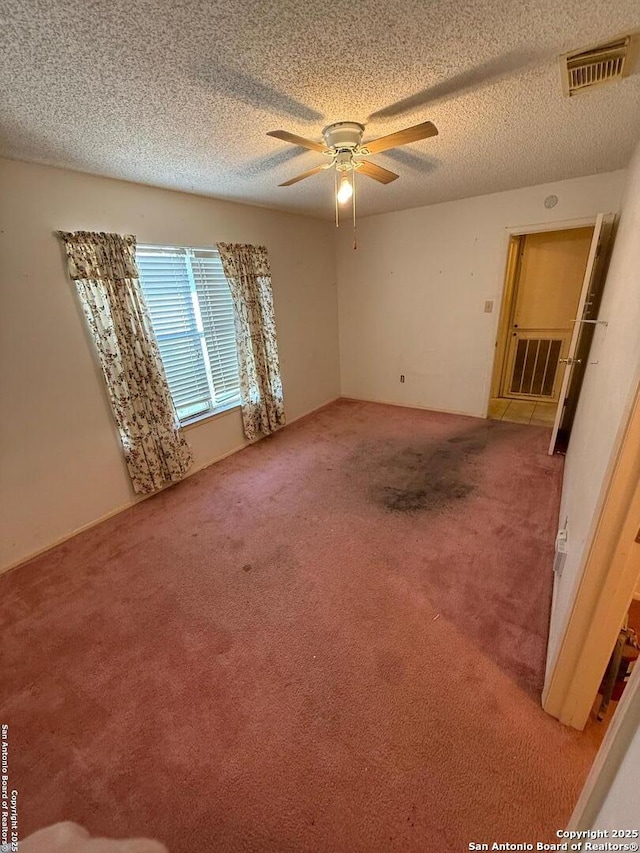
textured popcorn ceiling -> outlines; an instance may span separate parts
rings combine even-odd
[[[304,3],[297,0],[164,0],[3,0],[0,9],[0,154],[124,179],[328,217],[333,215],[333,176],[326,171],[288,189],[277,184],[324,161],[321,156],[265,136],[270,129],[285,129],[319,140],[323,125],[340,119],[366,123],[365,140],[429,119],[437,125],[441,135],[372,158],[401,176],[388,187],[360,178],[358,203],[361,216],[625,167],[640,132],[640,74],[570,99],[562,98],[557,61],[558,54],[640,27],[640,3],[635,0],[584,3],[578,0],[480,0],[458,3],[447,0],[369,0]]]

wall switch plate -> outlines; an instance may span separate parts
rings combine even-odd
[[[491,300],[487,300],[484,304],[484,313],[492,313],[493,309],[493,301]]]

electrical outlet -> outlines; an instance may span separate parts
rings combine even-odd
[[[405,376],[406,375],[402,374],[400,376],[400,382],[403,383],[405,382]]]
[[[491,300],[487,300],[484,304],[484,313],[492,313],[493,309],[493,301]]]

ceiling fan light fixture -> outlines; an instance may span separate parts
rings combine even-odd
[[[337,195],[337,199],[340,204],[344,204],[353,196],[353,188],[347,174],[343,173]]]
[[[360,144],[365,128],[362,124],[356,122],[344,121],[334,123],[324,128],[322,132],[327,148],[337,151],[352,150],[356,149]]]
[[[320,152],[329,158],[329,162],[311,169],[279,185],[290,186],[325,169],[333,169],[334,184],[335,222],[339,226],[339,205],[345,204],[351,199],[354,233],[354,249],[357,249],[356,232],[356,171],[382,184],[388,184],[397,179],[398,175],[366,159],[373,154],[425,139],[438,134],[437,128],[429,121],[387,135],[362,144],[362,137],[366,127],[358,122],[335,122],[322,130],[325,145],[283,130],[270,131],[267,135],[307,149]]]

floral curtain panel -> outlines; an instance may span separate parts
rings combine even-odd
[[[242,412],[245,436],[252,441],[285,425],[285,417],[273,305],[270,266],[266,247],[239,244],[219,243],[218,247],[225,275],[233,297],[239,363]]]
[[[70,277],[74,280],[99,358],[134,491],[141,494],[151,493],[170,483],[182,479],[193,462],[191,451],[183,435],[169,390],[154,334],[139,285],[135,257],[136,237],[104,233],[80,232],[71,233],[57,232],[65,246]]]

